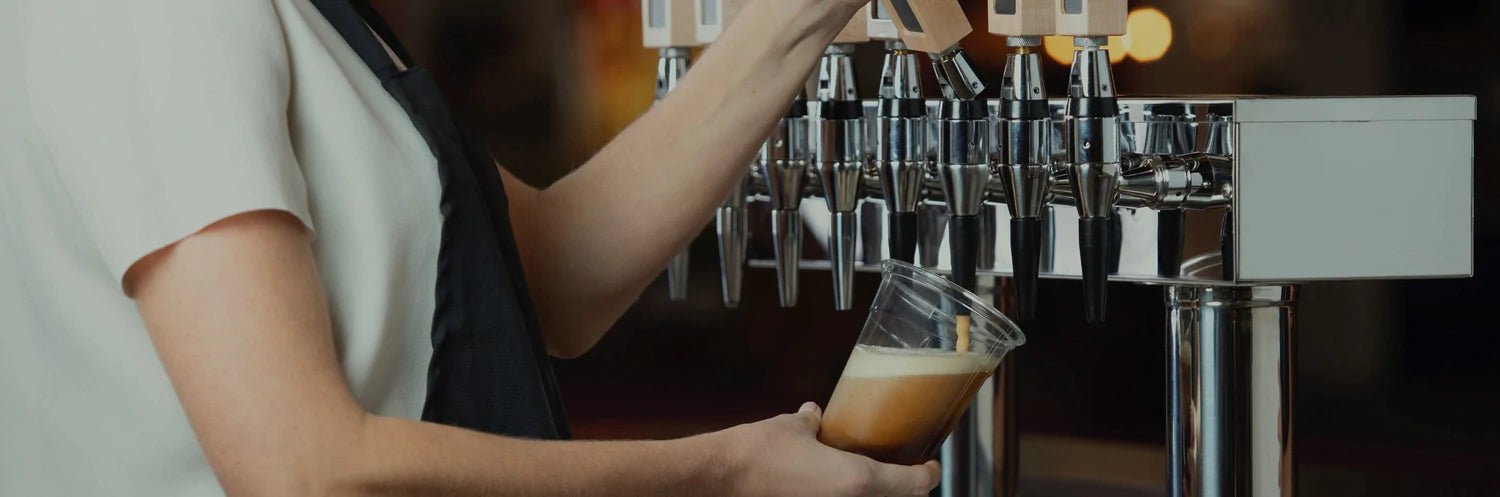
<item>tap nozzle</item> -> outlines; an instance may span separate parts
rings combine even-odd
[[[995,170],[1004,192],[1011,217],[1011,251],[1015,278],[1018,318],[1025,321],[1034,319],[1036,311],[1037,288],[1040,271],[1042,232],[1041,215],[1047,204],[1052,181],[1052,121],[1044,86],[1040,57],[1028,49],[1041,43],[1040,37],[1007,37],[1008,45],[1017,47],[1017,52],[1008,55],[1001,88],[1000,111],[997,121],[998,152]]]
[[[940,107],[937,159],[930,172],[939,179],[949,210],[950,250],[953,282],[973,291],[976,286],[979,248],[978,241],[981,230],[980,214],[990,180],[988,111],[985,102],[973,100],[945,100]]]
[[[655,100],[659,102],[671,92],[690,67],[690,59],[691,49],[683,47],[667,47],[658,50],[658,59],[655,92]]]
[[[802,225],[799,213],[800,206],[807,183],[809,157],[807,103],[800,95],[782,118],[762,148],[757,165],[764,180],[773,212],[772,228],[780,304],[784,307],[794,307],[798,296],[798,268],[800,264],[802,245]]]
[[[736,185],[716,213],[716,224],[719,246],[722,294],[725,305],[730,308],[738,307],[741,296],[743,269],[745,262],[749,235],[748,218],[746,211],[746,196],[750,174],[748,172]]]
[[[961,46],[955,45],[940,53],[932,56],[932,64],[938,80],[944,98],[950,100],[970,100],[975,98],[985,90],[985,86],[978,76],[977,72]]]
[[[1107,52],[1102,50],[1106,37],[1075,37],[1075,45],[1080,48],[1074,52],[1069,85],[1069,96],[1064,127],[1069,181],[1079,214],[1080,252],[1085,293],[1085,317],[1092,326],[1102,324],[1107,306],[1107,280],[1113,248],[1118,242],[1112,234],[1112,218],[1121,175],[1118,106]]]
[[[819,77],[819,112],[816,132],[815,157],[824,197],[833,220],[828,245],[832,267],[836,309],[849,310],[853,305],[853,280],[855,260],[855,243],[859,234],[858,208],[865,160],[864,153],[865,123],[862,103],[857,99],[851,54],[853,50],[852,45],[835,44],[828,48],[820,64]]]
[[[917,210],[923,192],[923,176],[927,163],[927,108],[923,96],[917,56],[898,40],[887,43],[879,93],[874,152],[874,164],[879,176],[882,192],[886,203],[890,235],[888,239],[891,258],[914,264],[920,229]]]

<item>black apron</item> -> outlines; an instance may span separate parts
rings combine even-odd
[[[429,370],[427,398],[422,419],[507,436],[541,439],[561,439],[569,436],[554,376],[527,289],[509,217],[508,203],[496,163],[474,135],[454,121],[429,71],[413,65],[409,55],[374,9],[364,0],[310,0],[358,54],[407,113],[436,156],[442,188],[440,209],[443,216],[432,333],[433,355]],[[387,46],[410,69],[400,70],[386,50]]]

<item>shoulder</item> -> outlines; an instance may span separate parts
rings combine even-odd
[[[28,68],[44,76],[62,68],[84,73],[90,69],[120,71],[127,75],[176,67],[191,68],[206,74],[245,61],[284,61],[286,52],[281,20],[274,2],[266,0],[28,0],[25,8]],[[217,73],[223,78],[235,74]]]

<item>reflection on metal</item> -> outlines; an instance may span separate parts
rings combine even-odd
[[[1294,491],[1292,409],[1295,283],[1343,279],[1468,277],[1473,270],[1473,97],[1237,98],[1119,99],[1116,136],[1099,136],[1072,156],[1119,158],[1113,194],[1086,199],[1085,213],[1109,203],[1109,281],[1169,285],[1169,470],[1171,497],[1290,497]],[[946,234],[949,209],[993,215],[995,229],[979,229],[983,247],[1008,247],[1011,216],[1004,180],[990,180],[983,189],[968,188],[977,175],[957,167],[973,149],[957,145],[965,135],[1003,136],[979,122],[944,130],[939,101],[927,101],[926,122],[913,116],[896,142],[905,158],[924,148],[936,174],[923,178],[921,188],[885,189],[867,177],[858,191],[863,223],[885,222],[885,193],[901,190],[900,206],[915,205],[918,263],[941,272],[952,268]],[[752,267],[778,267],[784,306],[795,301],[797,270],[829,270],[826,254],[800,259],[802,220],[827,218],[829,202],[801,202],[821,195],[807,166],[807,120],[784,119],[748,188],[748,206],[771,204],[772,233],[752,233]],[[961,464],[945,465],[945,490],[1015,495],[1014,440],[1014,358],[981,394],[959,433],[962,441],[947,450]],[[1078,202],[1065,169],[1056,167],[1038,213],[1042,278],[1080,278]],[[861,229],[863,251],[853,266],[860,271],[880,271],[875,261],[889,256],[890,225]],[[1050,162],[1067,165],[1065,100],[1051,100]],[[977,289],[991,292],[989,280],[1011,274],[1014,263],[1008,250],[993,250],[981,259]],[[812,223],[809,236],[827,237],[830,225]],[[865,116],[879,116],[880,101],[865,101]],[[1002,115],[1002,102],[985,101],[989,115]],[[1023,143],[1040,142],[1042,131],[1031,131]],[[909,132],[917,126],[927,129],[923,138]],[[894,128],[871,125],[883,136]],[[1007,170],[993,166],[989,174],[999,176]],[[943,132],[949,147],[936,147]]]
[[[1118,267],[1110,281],[1200,285],[1227,285],[1380,278],[1466,277],[1472,274],[1472,179],[1474,98],[1470,97],[1365,97],[1357,98],[1264,98],[1120,99],[1119,145],[1124,172],[1113,211],[1119,220]],[[1041,278],[1080,278],[1077,212],[1066,180],[1050,189],[1042,218]],[[928,181],[919,209],[919,264],[947,272],[945,201],[940,183]],[[776,188],[782,205],[800,202],[805,216],[828,216],[824,201],[801,203],[794,190],[811,199],[819,196],[800,175],[795,189]],[[1176,209],[1183,214],[1181,248],[1162,246],[1160,211]],[[980,269],[981,274],[1009,276],[1014,266],[1008,250],[997,250],[993,269]],[[1006,201],[1000,181],[991,181],[983,201],[998,206]],[[1163,251],[1181,253],[1177,274],[1160,268]],[[1065,101],[1051,100],[1055,137],[1059,137]],[[765,181],[751,185],[750,203],[770,201]],[[770,236],[754,234],[755,254],[772,254]],[[884,205],[882,190],[864,187],[862,202]],[[938,125],[929,120],[927,141],[935,154]],[[1172,135],[1171,155],[1159,153],[1161,133]],[[1008,247],[1008,229],[996,229],[996,247]],[[811,253],[803,268],[827,267],[823,259]],[[1009,227],[1009,209],[998,209],[996,226]],[[774,267],[772,260],[751,258],[753,267]],[[876,115],[878,101],[866,101],[866,115]],[[855,264],[858,271],[879,271],[878,265]],[[1064,157],[1059,140],[1054,140],[1053,158]],[[929,116],[937,114],[938,101],[928,101]],[[990,100],[990,114],[999,113],[999,100]],[[1420,164],[1425,174],[1410,174],[1414,164]],[[1419,139],[1431,147],[1409,146]],[[826,231],[807,235],[826,238]],[[1226,247],[1235,257],[1224,258]]]
[[[1170,497],[1291,497],[1295,491],[1296,477],[1294,461],[1292,406],[1295,358],[1294,349],[1296,290],[1293,286],[1230,287],[1171,286],[1167,292],[1170,326],[1167,342],[1168,372],[1168,488]]]

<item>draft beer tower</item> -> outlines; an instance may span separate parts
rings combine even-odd
[[[1477,109],[1473,96],[1333,97],[1120,97],[1111,73],[1103,37],[1124,33],[1125,0],[997,0],[986,3],[990,31],[1012,46],[996,99],[980,100],[983,88],[958,43],[971,29],[955,0],[881,0],[868,16],[870,38],[888,41],[879,96],[859,101],[871,145],[857,202],[885,205],[887,230],[862,230],[864,246],[889,257],[919,262],[993,298],[996,278],[1014,277],[1019,315],[1078,312],[1076,303],[1035,301],[1036,278],[1082,280],[1086,321],[1105,323],[1107,282],[1154,285],[1166,290],[1166,494],[1172,497],[1293,497],[1296,485],[1293,399],[1298,285],[1308,282],[1359,279],[1461,278],[1473,275],[1473,125]],[[830,157],[853,163],[854,117],[821,121],[825,103],[797,99],[766,142],[741,199],[728,199],[724,206],[770,213],[770,233],[750,233],[749,268],[776,268],[782,306],[795,305],[798,270],[880,271],[871,258],[801,258],[801,200],[823,197],[830,213],[847,212],[847,168],[823,168]],[[1018,496],[1012,358],[1002,363],[996,385],[981,390],[969,415],[944,447],[942,496]],[[1075,48],[1066,97],[1047,99],[1036,52],[1037,36],[1072,35]],[[924,98],[915,67],[915,52],[929,53],[943,91],[941,100]],[[941,241],[942,223],[923,214],[947,211],[954,217],[949,258],[931,257]],[[1005,230],[968,229],[989,208]],[[809,237],[841,236],[848,228],[811,224]],[[1000,245],[1004,233],[1012,244],[987,264],[979,247]],[[664,74],[679,74],[686,64],[664,56]],[[646,16],[647,25],[668,26],[666,19],[652,10]],[[651,44],[647,46],[677,47],[675,38]],[[811,145],[820,147],[816,170]],[[829,97],[855,99],[837,90]]]

